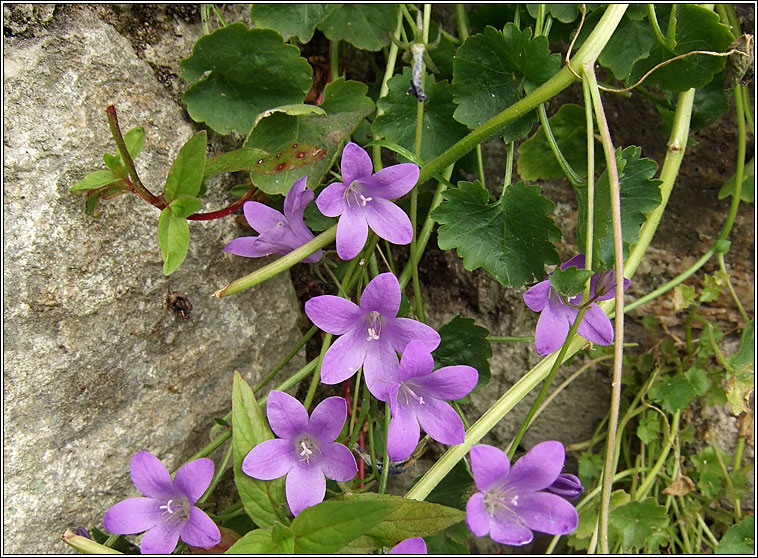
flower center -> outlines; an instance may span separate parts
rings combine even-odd
[[[302,436],[296,443],[296,451],[300,457],[299,461],[309,464],[315,452],[321,453],[315,440],[307,436]]]
[[[382,327],[384,322],[382,315],[376,311],[372,311],[368,313],[369,322],[367,332],[367,341],[378,340],[380,339]]]
[[[372,197],[365,197],[359,188],[359,181],[355,180],[349,185],[344,194],[345,201],[348,207],[365,207],[367,203],[373,199]]]
[[[185,498],[181,498],[176,500],[172,499],[168,499],[167,503],[158,507],[162,511],[162,517],[164,521],[177,523],[183,525],[189,519],[190,511],[189,501]]]
[[[484,501],[485,511],[493,517],[500,512],[506,511],[513,514],[518,506],[518,502],[519,494],[515,492],[513,488],[506,488],[502,486],[488,490],[485,494]]]
[[[419,386],[411,381],[408,381],[401,384],[398,394],[404,397],[404,401],[407,406],[413,401],[417,402],[420,405],[425,405],[424,397],[416,393],[416,390],[418,390]]]

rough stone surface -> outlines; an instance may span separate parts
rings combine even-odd
[[[177,103],[145,62],[137,57],[129,42],[88,8],[80,6],[49,22],[44,32],[5,36],[4,225],[4,553],[57,553],[67,551],[59,537],[67,527],[98,526],[107,507],[135,493],[128,474],[131,454],[144,449],[155,453],[172,471],[208,441],[208,429],[229,410],[233,370],[238,369],[253,383],[294,346],[299,334],[296,324],[300,311],[289,278],[280,276],[265,285],[219,301],[211,293],[260,264],[224,253],[223,246],[240,232],[232,219],[191,223],[190,254],[182,267],[171,278],[170,289],[188,296],[194,308],[187,320],[170,310],[165,316],[167,287],[156,237],[158,211],[132,195],[104,202],[99,220],[85,214],[83,196],[69,194],[68,188],[87,173],[103,167],[101,153],[116,151],[103,113],[108,104],[116,103],[124,132],[135,125],[144,125],[148,142],[136,163],[144,184],[159,193],[171,162],[194,131]],[[23,7],[4,8],[5,25],[23,33]],[[223,207],[225,200],[211,195],[206,207]],[[28,19],[48,12],[33,8]],[[189,52],[176,52],[177,62]]]

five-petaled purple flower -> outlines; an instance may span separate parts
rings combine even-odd
[[[540,312],[535,334],[535,343],[538,354],[547,355],[559,349],[566,339],[569,329],[576,319],[578,312],[577,306],[581,304],[583,297],[583,292],[567,301],[551,285],[548,278],[527,290],[522,296],[526,304],[532,311]],[[590,298],[592,302],[585,313],[577,331],[579,335],[597,345],[611,345],[614,339],[614,330],[609,318],[596,302],[615,298],[615,276],[612,269],[592,276],[590,283]],[[562,270],[575,266],[583,270],[585,264],[585,256],[581,254],[560,265]],[[629,286],[629,279],[624,279],[624,290]]]
[[[470,448],[471,468],[478,491],[469,499],[466,510],[466,521],[470,530],[477,536],[489,535],[494,541],[509,545],[524,545],[532,541],[534,530],[553,535],[562,535],[570,533],[578,526],[578,515],[576,509],[562,497],[545,491],[557,480],[564,463],[565,453],[562,443],[555,441],[547,441],[536,445],[511,467],[507,455],[499,449],[486,445],[478,445]]]
[[[319,211],[330,218],[340,216],[337,228],[336,245],[339,257],[344,260],[350,260],[358,254],[366,242],[369,226],[378,236],[396,244],[409,244],[413,236],[413,229],[409,218],[404,211],[388,200],[401,197],[413,188],[419,177],[419,167],[411,162],[390,166],[373,174],[373,166],[370,156],[357,144],[350,142],[344,148],[341,161],[342,182],[332,183],[323,190],[316,201]]]
[[[361,296],[360,306],[346,299],[331,295],[323,295],[312,298],[305,303],[305,312],[314,324],[325,331],[340,336],[327,351],[322,364],[321,381],[327,384],[336,384],[349,378],[363,365],[365,379],[369,389],[374,396],[386,401],[390,385],[384,379],[398,367],[396,352],[401,354],[411,340],[420,340],[431,352],[440,344],[440,335],[432,328],[415,320],[396,317],[401,304],[401,292],[399,282],[393,274],[388,272],[379,275],[367,284]]]
[[[214,463],[208,458],[198,459],[184,465],[178,470],[173,480],[160,460],[147,451],[141,451],[133,456],[130,467],[131,477],[136,488],[145,496],[126,499],[112,506],[105,514],[103,524],[108,531],[118,534],[133,534],[147,531],[141,542],[141,553],[146,554],[169,554],[174,550],[179,539],[192,546],[206,548],[216,546],[220,540],[220,531],[206,513],[194,505],[209,486],[214,472]]]
[[[255,446],[243,460],[242,471],[251,477],[262,480],[272,480],[286,475],[286,498],[291,511],[296,516],[305,508],[323,502],[326,485],[325,477],[338,481],[348,481],[357,474],[357,465],[354,457],[345,445],[334,442],[343,427],[347,414],[346,400],[340,397],[329,397],[315,407],[310,417],[304,407],[298,400],[283,392],[272,390],[269,394],[267,404],[267,416],[272,429],[279,438],[265,441]]]
[[[403,540],[396,545],[389,551],[389,554],[397,554],[414,555],[427,554],[427,547],[423,538],[419,537],[414,537]]]
[[[446,401],[460,399],[469,393],[476,385],[479,373],[472,367],[464,365],[447,366],[433,372],[434,362],[431,353],[424,343],[414,340],[407,345],[402,355],[399,369],[394,373],[395,379],[388,379],[389,387],[386,397],[376,397],[383,400],[389,400],[391,416],[387,442],[388,454],[391,460],[398,462],[409,458],[418,444],[421,426],[432,439],[445,444],[454,445],[463,443],[465,436],[464,426],[460,417]]]
[[[259,232],[259,236],[247,236],[234,239],[225,247],[225,251],[236,255],[248,257],[260,257],[272,254],[287,254],[314,238],[313,234],[304,223],[303,216],[305,208],[314,198],[314,193],[307,188],[307,177],[304,176],[293,184],[285,198],[283,210],[284,214],[264,204],[257,202],[246,202],[243,207],[245,217],[249,225],[255,230]],[[322,258],[322,251],[318,250],[302,261],[309,263],[316,263]]]

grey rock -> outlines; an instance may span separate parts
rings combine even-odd
[[[156,238],[158,211],[132,195],[104,202],[100,220],[85,214],[83,197],[70,194],[67,189],[84,175],[103,166],[102,152],[116,152],[103,112],[109,103],[116,103],[123,130],[142,124],[148,141],[136,163],[144,184],[159,193],[172,160],[195,129],[146,63],[137,57],[128,41],[84,6],[55,21],[44,35],[5,39],[4,218],[4,551],[8,553],[58,553],[67,551],[59,537],[66,528],[101,526],[102,515],[113,503],[136,494],[129,478],[129,458],[139,450],[150,450],[173,471],[207,442],[214,416],[223,416],[230,409],[232,376],[236,368],[253,384],[293,347],[300,334],[296,325],[300,310],[289,278],[280,276],[249,291],[221,300],[210,297],[214,291],[262,264],[223,253],[223,246],[241,232],[232,219],[191,223],[190,256],[171,278],[170,289],[188,296],[194,308],[187,320],[166,309],[167,286]],[[211,210],[227,204],[220,196],[211,196],[206,205]],[[177,60],[189,53],[176,52]]]

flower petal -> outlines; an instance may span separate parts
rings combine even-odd
[[[366,221],[373,231],[380,237],[394,244],[401,245],[406,245],[410,243],[413,238],[413,228],[409,217],[402,209],[390,201],[378,198],[366,204],[363,212]]]
[[[370,177],[362,179],[363,190],[366,195],[377,198],[390,199],[398,198],[409,192],[416,184],[419,178],[420,170],[416,164],[410,163],[403,163],[384,168]]]
[[[356,475],[358,470],[355,458],[348,448],[342,444],[332,442],[322,446],[322,458],[318,461],[318,465],[326,477],[336,481],[345,482],[351,480]]]
[[[174,486],[188,498],[190,504],[194,504],[203,494],[210,484],[213,477],[215,467],[213,461],[207,458],[201,458],[192,461],[182,466],[176,473],[174,479]]]
[[[281,477],[288,473],[298,460],[294,454],[293,442],[285,439],[274,439],[264,441],[253,447],[244,458],[241,468],[246,475],[261,480],[273,480]]]
[[[209,548],[218,544],[221,538],[219,528],[207,514],[193,505],[190,509],[190,516],[181,533],[181,540],[187,544],[195,547],[204,548]]]
[[[291,187],[285,198],[283,209],[284,214],[288,221],[298,220],[302,222],[305,208],[314,198],[314,192],[307,187],[307,176],[303,176],[294,183]]]
[[[519,546],[527,544],[531,542],[533,538],[533,532],[527,527],[514,520],[514,513],[509,514],[502,514],[506,517],[494,517],[490,525],[490,537],[495,541],[505,545]]]
[[[522,295],[524,301],[528,308],[536,312],[541,312],[545,306],[551,286],[549,280],[544,280],[530,288]]]
[[[172,522],[161,521],[149,530],[144,536],[140,545],[140,550],[142,554],[169,554],[176,548],[181,532],[181,527]]]
[[[476,486],[480,491],[485,492],[495,483],[501,482],[505,481],[510,469],[510,464],[507,455],[501,450],[492,446],[483,444],[473,446],[470,451],[471,467]]]
[[[548,302],[540,314],[536,328],[535,335],[535,343],[538,354],[543,355],[549,354],[557,350],[564,342],[570,329],[570,325],[565,313],[562,308],[557,308]]]
[[[344,424],[347,414],[347,404],[344,398],[336,396],[332,396],[325,399],[318,404],[313,410],[310,417],[307,432],[314,436],[323,444],[334,441],[340,433]]]
[[[523,494],[519,496],[517,512],[528,527],[534,530],[552,535],[565,535],[575,530],[578,524],[578,514],[573,505],[558,495],[542,492]]]
[[[585,269],[585,254],[579,254],[573,257],[561,265],[561,270],[565,270],[571,267],[576,267],[580,270]]]
[[[321,382],[330,385],[339,383],[351,377],[363,364],[366,356],[367,344],[363,330],[354,329],[339,337],[329,348],[324,357],[321,370]]]
[[[403,318],[397,318],[387,322],[387,329],[389,330],[386,334],[389,338],[395,351],[402,354],[408,344],[415,339],[424,343],[428,350],[433,351],[438,347],[441,340],[439,333],[429,326],[413,319]]]
[[[368,226],[362,211],[356,210],[351,210],[349,207],[340,217],[337,227],[336,240],[337,251],[340,258],[345,261],[350,260],[357,256],[364,246],[368,235]]]
[[[423,538],[419,537],[412,537],[400,542],[391,549],[390,548],[389,554],[397,554],[414,555],[427,554],[427,547]]]
[[[340,168],[344,183],[350,185],[355,179],[364,179],[370,177],[373,172],[373,164],[371,158],[365,150],[353,142],[349,142],[343,150]]]
[[[327,186],[320,194],[316,201],[317,207],[322,214],[328,217],[336,217],[344,213],[347,207],[344,197],[347,187],[343,182],[334,182]]]
[[[398,279],[391,272],[386,272],[378,275],[367,284],[361,296],[361,308],[363,312],[367,312],[374,311],[378,312],[388,319],[395,318],[399,310],[401,302],[401,291]]]
[[[463,443],[465,438],[465,430],[461,418],[449,404],[434,398],[424,399],[424,404],[416,406],[416,415],[421,427],[431,438],[441,443],[449,445],[455,445]]]
[[[420,436],[420,430],[418,421],[414,413],[405,406],[396,404],[392,413],[389,428],[387,442],[388,455],[391,461],[400,462],[405,460],[410,457],[418,444]],[[393,400],[396,400],[396,390],[393,388]]]
[[[287,501],[291,511],[296,516],[305,508],[319,503],[323,501],[325,495],[326,483],[324,475],[320,468],[312,464],[299,463],[298,466],[293,467],[287,476],[285,486]]]
[[[269,394],[266,407],[268,420],[274,433],[281,438],[292,439],[302,433],[307,429],[309,419],[308,414],[302,403],[287,393],[275,390],[271,390]]]
[[[234,239],[225,246],[224,250],[229,253],[244,257],[262,257],[273,253],[268,245],[259,243],[257,236],[247,236]]]
[[[351,301],[334,295],[321,295],[309,299],[305,304],[305,311],[308,317],[316,326],[325,331],[332,334],[341,335],[356,327],[356,323],[363,314],[361,308]]]
[[[600,345],[609,345],[613,343],[614,337],[614,329],[609,317],[605,313],[597,304],[592,303],[586,311],[577,331],[581,336],[595,344]]]
[[[419,383],[422,378],[428,376],[432,373],[434,366],[434,360],[430,351],[422,341],[414,340],[408,343],[403,352],[401,358],[399,380],[403,382],[413,379],[418,379],[415,383]]]
[[[415,380],[415,383],[422,387],[423,395],[437,398],[437,399],[450,401],[460,399],[472,391],[476,385],[478,380],[478,374],[477,370],[470,366],[464,365],[453,365],[436,370],[432,374]],[[407,353],[411,345],[409,344],[403,356]]]
[[[143,495],[151,498],[162,499],[173,496],[175,492],[171,478],[166,468],[160,460],[149,452],[145,451],[140,451],[132,457],[130,464],[130,470],[131,478],[135,486]]]
[[[393,380],[398,377],[398,371],[399,367],[396,354],[389,341],[380,340],[366,343],[366,352],[363,367],[365,380],[370,391],[377,399],[381,395],[386,398],[387,382]]]
[[[152,498],[134,497],[119,502],[107,510],[103,519],[103,525],[108,532],[119,534],[131,534],[140,533],[149,529],[154,525],[162,521],[161,501]]]
[[[282,213],[262,203],[252,201],[244,202],[243,209],[245,217],[249,225],[255,230],[260,233],[276,227],[279,222],[286,222],[286,219]]]
[[[549,487],[556,479],[562,470],[565,459],[565,451],[563,445],[557,441],[546,441],[536,445],[513,464],[507,481],[508,487],[514,487],[520,495],[526,492],[535,492]]]
[[[484,510],[484,494],[478,491],[469,498],[466,508],[466,524],[471,532],[480,537],[485,535],[489,532],[490,526],[490,515]]]

